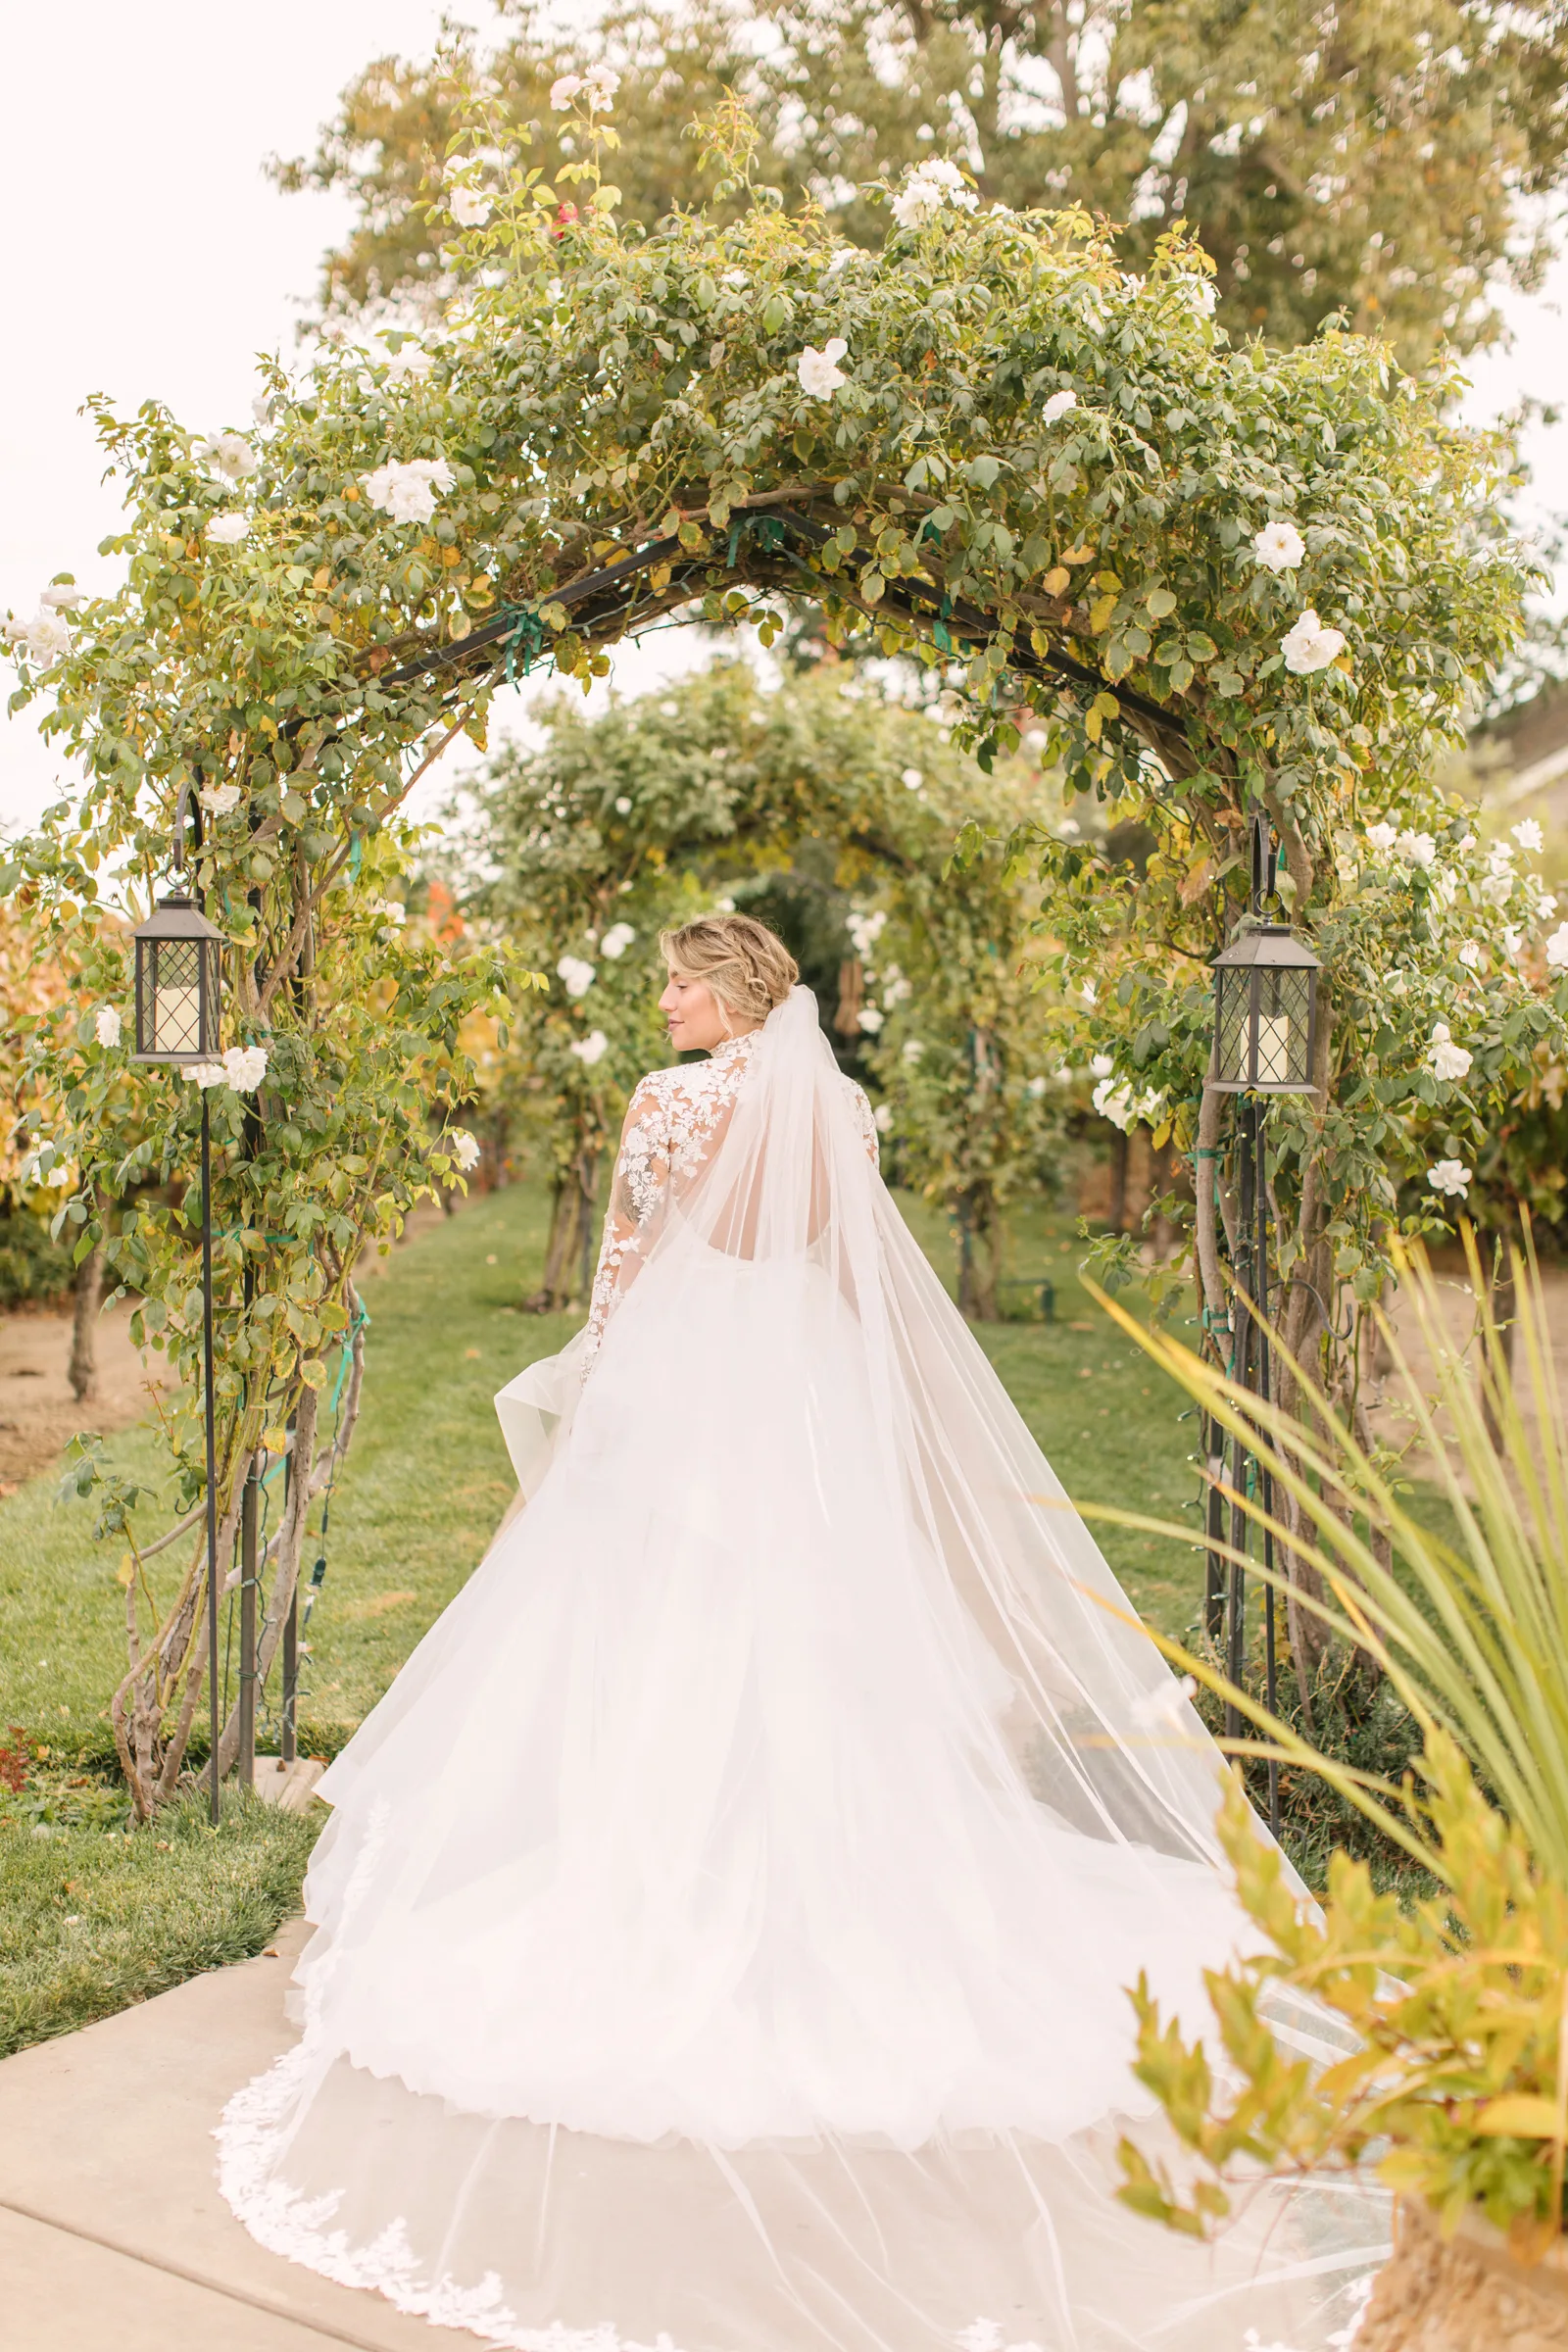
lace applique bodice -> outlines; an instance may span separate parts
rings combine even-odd
[[[761,1032],[755,1031],[725,1042],[704,1062],[652,1071],[639,1082],[627,1108],[590,1305],[584,1369],[591,1363],[615,1301],[633,1278],[670,1200],[679,1200],[723,1135]],[[872,1166],[880,1164],[871,1103],[858,1084],[845,1080]]]

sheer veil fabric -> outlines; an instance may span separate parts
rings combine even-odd
[[[864,1099],[838,1073],[808,991],[797,989],[760,1031],[699,1067],[655,1074],[632,1102],[589,1332],[497,1399],[528,1499],[320,1786],[334,1808],[309,1874],[299,2044],[231,2101],[220,2131],[222,2192],[264,2245],[443,2326],[520,2352],[1234,2352],[1341,2344],[1387,2231],[1381,2201],[1354,2186],[1287,2194],[1264,2185],[1217,2250],[1192,2247],[1114,2203],[1116,2137],[1156,2130],[1131,2072],[1130,1984],[1140,1972],[1195,2026],[1206,2016],[1200,1979],[1245,1934],[1213,1842],[1220,1760],[879,1180]],[[1304,2017],[1281,2027],[1306,2049],[1336,2055]]]

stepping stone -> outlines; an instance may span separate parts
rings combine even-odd
[[[258,1755],[255,1761],[255,1792],[264,1802],[276,1805],[283,1811],[300,1814],[307,1811],[316,1786],[325,1771],[325,1761],[319,1758],[298,1758],[286,1766],[279,1757]]]

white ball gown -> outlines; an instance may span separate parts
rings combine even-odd
[[[866,1099],[838,1073],[808,992],[798,988],[761,1030],[642,1083],[629,1109],[588,1330],[497,1399],[528,1500],[319,1786],[333,1809],[309,1872],[298,2044],[231,2101],[220,2130],[221,2189],[248,2230],[274,2252],[491,2344],[534,2352],[1234,2352],[1264,2342],[1308,2352],[1342,2341],[1387,2227],[1380,2200],[1350,2187],[1291,2197],[1266,2187],[1216,2252],[1174,2237],[1115,2202],[1115,2140],[1152,2105],[1128,2071],[1138,1972],[1194,2026],[1207,2017],[1200,1980],[1246,1934],[1214,1845],[1220,1760],[880,1182]]]

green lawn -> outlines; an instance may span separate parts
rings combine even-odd
[[[105,1703],[124,1665],[118,1545],[94,1546],[86,1505],[56,1505],[53,1471],[0,1505],[0,1738],[24,1748],[30,1779],[17,1795],[0,1787],[0,2051],[75,2026],[193,1973],[259,1948],[294,1901],[314,1825],[234,1798],[216,1832],[191,1803],[127,1836]],[[369,1315],[365,1414],[329,1517],[326,1577],[310,1624],[300,1712],[302,1752],[335,1753],[478,1560],[514,1490],[491,1398],[522,1364],[561,1347],[579,1318],[525,1316],[515,1302],[537,1284],[544,1240],[543,1200],[522,1186],[478,1200],[393,1250],[363,1286]],[[1015,1274],[1054,1280],[1056,1320],[981,1327],[981,1342],[1075,1498],[1128,1502],[1194,1523],[1193,1431],[1183,1400],[1081,1291],[1069,1223],[1043,1215],[1019,1222]],[[1177,1633],[1194,1622],[1200,1586],[1200,1557],[1188,1547],[1107,1529],[1103,1545],[1137,1605],[1157,1625]],[[139,1429],[112,1441],[111,1458],[150,1479],[158,1476],[155,1440]],[[944,1221],[911,1203],[911,1222],[946,1275],[953,1255]],[[275,1745],[264,1713],[262,1746]]]

